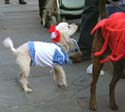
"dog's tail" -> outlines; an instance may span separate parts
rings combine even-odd
[[[3,42],[3,44],[7,47],[11,49],[11,52],[12,50],[15,54],[16,50],[16,48],[15,50],[14,45],[12,39],[9,37],[7,37]]]

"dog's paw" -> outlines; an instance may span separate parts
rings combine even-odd
[[[69,86],[66,84],[61,83],[57,84],[58,87],[67,88]]]
[[[69,86],[67,84],[63,84],[63,87],[67,88]]]
[[[95,103],[91,102],[90,103],[90,110],[95,111],[96,111],[97,108]]]
[[[24,88],[24,91],[27,93],[31,93],[32,91],[32,89],[30,88]]]

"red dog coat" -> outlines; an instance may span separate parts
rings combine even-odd
[[[104,19],[98,22],[94,28],[92,30],[91,34],[94,34],[100,27],[101,29],[102,35],[104,39],[104,43],[102,49],[98,52],[94,53],[95,56],[99,56],[103,54],[106,50],[109,45],[109,47],[111,50],[112,51],[110,55],[105,59],[100,61],[101,64],[102,62],[102,64],[109,61],[116,61],[114,62],[118,61],[123,58],[124,60],[125,58],[125,13],[119,12],[113,14],[108,18]]]

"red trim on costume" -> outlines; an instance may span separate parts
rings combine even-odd
[[[53,43],[54,42],[55,43],[60,41],[60,33],[57,29],[56,31],[56,27],[57,26],[54,25],[50,26],[49,32],[53,33],[52,34],[52,35],[51,39]]]

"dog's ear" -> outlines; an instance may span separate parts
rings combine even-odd
[[[75,40],[66,35],[61,33],[60,36],[61,34],[60,41],[61,42],[59,42],[64,49],[68,52],[75,48],[77,48],[76,43],[75,45],[73,40]]]
[[[70,48],[71,41],[70,37],[64,34],[60,33],[61,38],[60,36],[60,42],[59,42],[62,47],[68,52]]]

